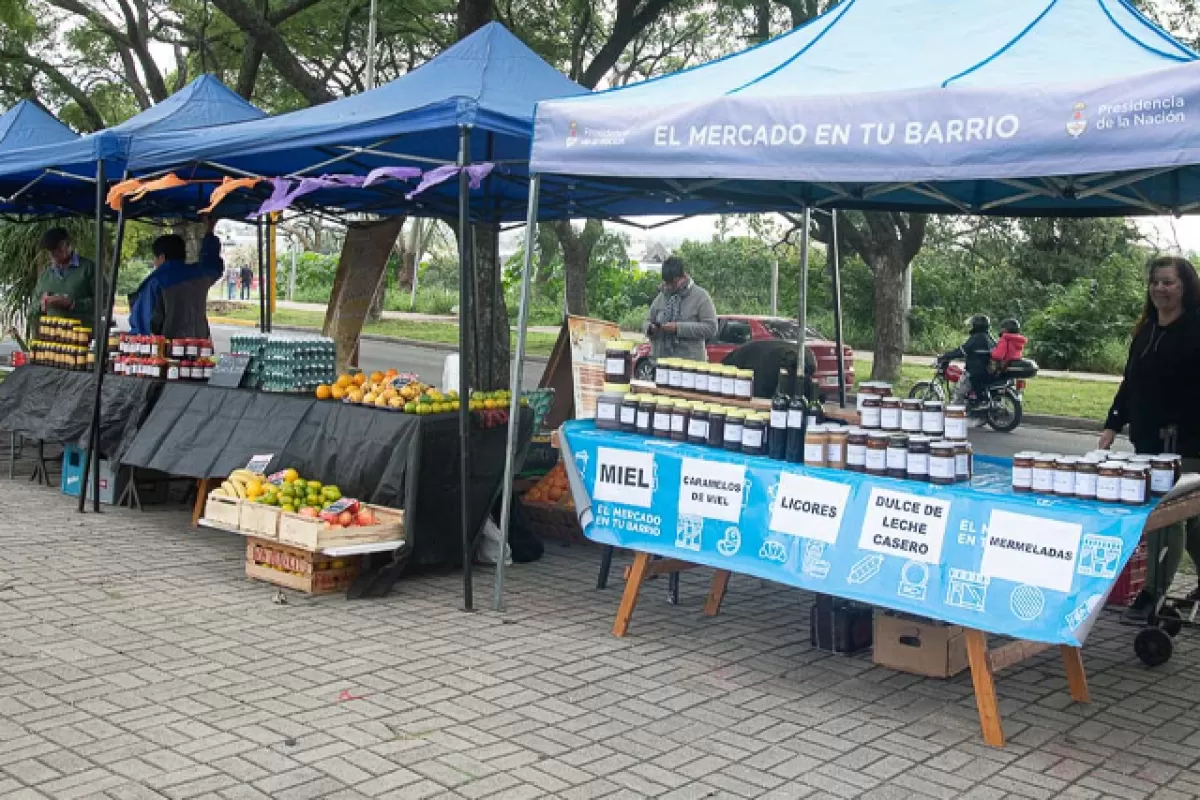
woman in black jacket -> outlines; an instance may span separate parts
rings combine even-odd
[[[1161,256],[1150,262],[1147,298],[1143,312],[1136,326],[1123,380],[1113,402],[1098,446],[1107,450],[1124,426],[1129,425],[1129,438],[1138,454],[1177,453],[1185,458],[1184,471],[1200,471],[1200,281],[1192,264],[1183,257]],[[1146,586],[1125,615],[1128,621],[1142,624],[1157,601],[1155,586],[1170,587],[1185,548],[1200,565],[1200,519],[1193,519],[1147,534]],[[1159,550],[1165,546],[1168,550],[1159,574]],[[1200,588],[1191,597],[1200,601]]]

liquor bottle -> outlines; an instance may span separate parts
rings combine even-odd
[[[794,393],[788,409],[786,460],[791,463],[804,463],[804,457],[805,439],[810,413],[808,402],[801,390]]]
[[[788,373],[787,369],[781,369],[776,392],[772,400],[771,407],[768,446],[768,454],[772,459],[785,460],[787,448],[787,422],[789,402],[788,389]]]

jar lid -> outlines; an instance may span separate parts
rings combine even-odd
[[[690,405],[693,410],[698,411],[707,412],[708,408],[708,404],[702,401],[691,401]]]
[[[619,394],[623,396],[628,393],[630,388],[628,384],[623,384],[607,383],[603,383],[602,392],[605,395]]]
[[[888,436],[890,445],[893,445],[901,447],[906,447],[909,438],[907,434],[899,433],[893,433]]]
[[[912,435],[908,440],[910,445],[926,445],[931,444],[932,439],[928,436],[920,435]]]
[[[1080,463],[1081,459],[1076,456],[1064,456],[1057,459],[1057,464],[1072,466]]]
[[[829,435],[841,437],[849,435],[850,429],[843,425],[831,424],[829,425],[825,425],[826,430]]]
[[[894,405],[899,406],[902,402],[900,398],[892,396],[884,397],[881,402],[888,405]]]
[[[943,403],[938,400],[925,400],[924,403],[924,408],[930,410],[939,410],[943,408]]]
[[[848,435],[856,436],[863,435],[867,434],[867,430],[856,426],[852,426],[847,429]]]
[[[901,400],[902,406],[909,408],[915,407],[918,408],[922,407],[923,401],[919,399],[913,398],[906,398]]]
[[[1108,460],[1116,462],[1125,462],[1132,459],[1133,454],[1122,452],[1113,452],[1108,454]]]
[[[945,407],[946,413],[966,413],[966,406],[959,404],[950,404]]]
[[[827,429],[825,425],[821,424],[813,424],[806,427],[807,433],[825,434]]]
[[[1168,465],[1173,465],[1177,457],[1173,454],[1162,454],[1151,457],[1151,462],[1157,465],[1161,464]]]
[[[616,351],[631,352],[635,343],[631,340],[623,339],[610,339],[606,344],[606,349],[610,349]]]
[[[955,448],[955,443],[947,441],[937,441],[930,444],[931,450],[938,451],[947,451],[951,454]]]
[[[1102,455],[1090,453],[1080,457],[1080,463],[1087,464],[1097,465],[1103,462],[1105,459]]]
[[[747,378],[752,379],[755,372],[751,369],[738,369],[736,372],[738,378]]]
[[[1144,454],[1135,454],[1128,460],[1135,463],[1149,463],[1153,460],[1153,456]]]
[[[744,419],[747,415],[748,412],[740,409],[733,408],[727,411],[727,418],[732,419],[738,418],[739,419]]]
[[[691,408],[691,401],[684,399],[674,399],[674,406],[679,409],[683,409],[686,410]]]
[[[1132,473],[1140,473],[1144,474],[1145,472],[1149,471],[1150,467],[1148,464],[1128,462],[1120,465],[1123,472]]]
[[[1123,462],[1117,461],[1104,461],[1099,466],[1100,469],[1105,470],[1122,470],[1125,465]]]
[[[710,414],[727,415],[727,408],[719,404],[711,403],[713,404],[708,404],[708,410]]]

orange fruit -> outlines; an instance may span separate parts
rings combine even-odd
[[[320,400],[327,400],[332,398],[332,390],[330,386],[321,383],[316,389],[316,397]]]
[[[339,401],[343,400],[346,396],[347,390],[343,387],[339,385],[334,385],[331,389],[331,395],[332,399]]]
[[[342,374],[337,379],[335,386],[339,388],[346,389],[350,387],[353,382],[353,380],[351,376],[347,374]]]
[[[370,382],[377,384],[384,380],[384,374],[378,371],[374,371],[370,376]]]
[[[347,396],[350,402],[358,404],[362,403],[364,398],[364,394],[360,388],[350,389]]]
[[[362,373],[358,373],[353,376],[352,381],[356,387],[362,387],[366,382],[367,376]]]
[[[398,376],[398,370],[392,368],[387,370],[385,374],[385,378],[390,380],[390,379]]]

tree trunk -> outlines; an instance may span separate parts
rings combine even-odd
[[[562,249],[567,312],[574,315],[587,315],[587,272],[593,250],[603,232],[603,224],[598,220],[588,219],[581,233],[575,231],[570,222],[565,220],[552,223]]]
[[[871,376],[873,380],[895,382],[900,376],[903,353],[904,321],[903,297],[904,279],[907,266],[898,248],[890,248],[886,251],[874,254],[871,265],[873,272],[873,306],[875,333],[874,359]]]
[[[538,224],[537,229],[537,264],[534,282],[539,288],[545,287],[553,276],[554,264],[560,254],[560,244],[554,227],[550,224]]]
[[[499,226],[475,225],[471,227],[471,245],[474,255],[474,292],[472,300],[472,348],[467,357],[471,388],[484,391],[509,387],[510,331],[506,304],[502,289],[499,250]],[[466,316],[460,308],[460,320]]]
[[[345,242],[340,255],[323,330],[324,334],[334,340],[337,353],[337,370],[342,373],[352,361],[364,323],[389,256],[405,221],[403,216],[385,218],[377,222],[351,223],[347,228]]]
[[[386,260],[384,267],[380,272],[379,281],[370,305],[368,312],[368,319],[372,322],[377,322],[381,320],[383,316],[384,306],[388,282],[387,277]]]

